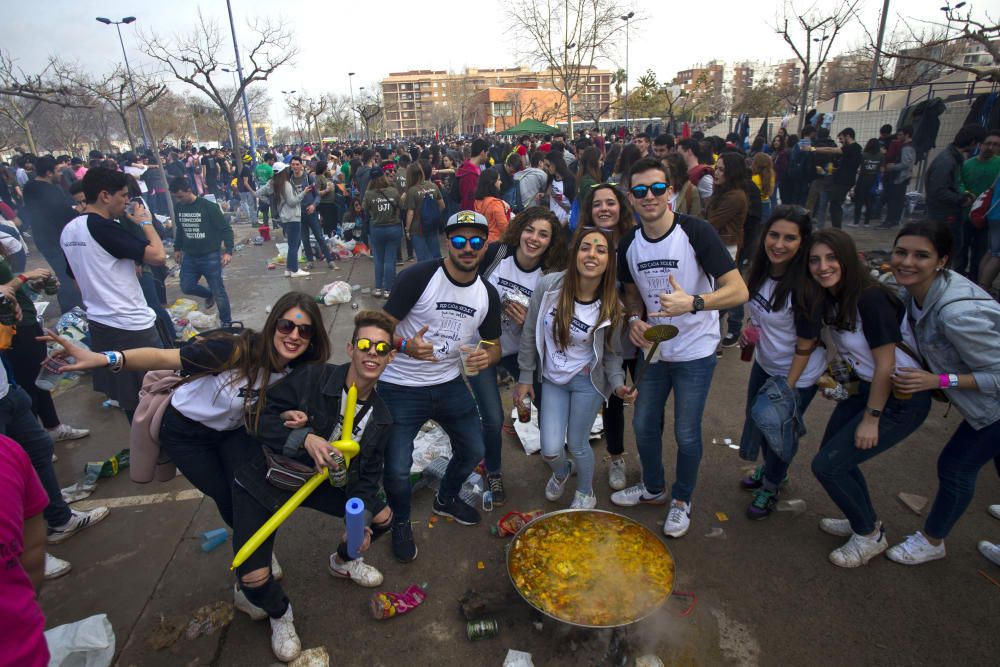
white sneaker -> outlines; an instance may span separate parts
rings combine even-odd
[[[569,470],[565,478],[559,480],[553,472],[545,487],[545,496],[548,501],[557,501],[563,494],[566,483],[573,474],[574,464],[570,458],[569,463]]]
[[[855,568],[864,565],[873,558],[887,549],[888,545],[884,531],[880,525],[877,529],[877,537],[873,538],[852,533],[847,543],[830,553],[829,560],[835,565],[845,568]]]
[[[668,503],[669,497],[666,490],[656,494],[651,494],[647,492],[642,481],[640,483],[616,492],[610,496],[611,502],[618,506],[629,507],[637,505],[641,503],[647,504],[662,505]]]
[[[687,503],[675,499],[671,503],[671,505],[663,526],[663,531],[665,535],[675,538],[679,538],[686,534],[690,526],[690,519],[691,503]]]
[[[55,528],[51,528],[47,538],[47,543],[51,545],[61,543],[78,532],[103,520],[109,514],[109,508],[100,506],[86,512],[73,510],[70,520],[65,525]]]
[[[294,626],[294,621],[292,608],[290,604],[283,616],[277,619],[269,618],[272,631],[271,644],[274,655],[282,662],[289,662],[298,657],[301,652],[301,643]]]
[[[52,580],[61,577],[68,573],[72,567],[69,562],[58,558],[46,552],[44,567],[44,580]]]
[[[848,519],[824,518],[820,521],[819,527],[822,531],[834,536],[843,537],[850,537],[853,533]],[[882,529],[882,521],[876,521],[876,528]]]
[[[617,458],[612,458],[609,463],[608,474],[608,479],[609,487],[616,491],[624,489],[627,483],[626,464],[622,456]]]
[[[988,507],[988,513],[995,518],[1000,519],[1000,504],[995,504]]]
[[[921,532],[918,531],[908,537],[904,541],[887,549],[886,556],[892,561],[906,565],[915,565],[943,558],[946,554],[944,542],[936,546],[930,543]]]
[[[271,564],[271,574],[273,579],[277,581],[283,578],[283,570],[280,564],[277,560],[276,556],[272,551]]]
[[[336,554],[331,554],[329,560],[329,570],[331,575],[337,578],[349,579],[363,587],[377,587],[383,583],[383,575],[373,566],[364,563],[364,559],[360,557],[356,559],[344,562],[340,562]]]
[[[234,586],[234,608],[245,613],[254,621],[262,620],[268,617],[267,612],[261,608],[251,603],[247,598],[237,582]]]
[[[78,429],[62,422],[60,425],[52,429],[46,429],[54,442],[84,438],[90,435],[89,429]]]
[[[372,293],[373,297],[377,298],[381,298],[383,294],[383,292],[381,289],[375,288]]]
[[[300,269],[294,272],[292,272],[287,270],[283,273],[285,277],[302,277],[309,276],[310,272]]]
[[[591,509],[595,508],[597,503],[596,496],[593,492],[587,495],[577,491],[571,504],[569,509]]]
[[[996,565],[1000,567],[1000,544],[994,544],[985,540],[978,543],[978,548],[982,555]]]

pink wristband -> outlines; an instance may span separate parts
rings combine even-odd
[[[939,374],[939,387],[943,389],[950,387],[950,382],[949,378],[947,374]]]

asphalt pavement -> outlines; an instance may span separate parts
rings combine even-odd
[[[831,566],[826,555],[843,541],[818,531],[819,518],[836,515],[836,509],[807,469],[833,406],[817,398],[806,416],[808,429],[782,499],[803,501],[797,511],[777,512],[764,521],[749,521],[743,513],[751,497],[737,485],[747,465],[732,448],[711,441],[739,440],[749,367],[733,348],[719,361],[703,421],[704,453],[689,535],[675,541],[664,538],[676,561],[675,597],[651,617],[631,627],[626,635],[631,665],[640,654],[655,654],[669,665],[938,665],[994,665],[1000,652],[1000,571],[975,550],[978,539],[1000,540],[1000,522],[988,516],[986,506],[1000,501],[1000,480],[991,466],[982,471],[974,501],[947,541],[948,558],[918,567],[904,567],[880,557],[856,571]],[[530,652],[536,666],[605,665],[612,632],[575,629],[548,619],[541,622],[525,603],[513,598],[504,562],[506,540],[491,536],[488,526],[509,510],[562,509],[570,502],[547,503],[542,492],[550,470],[538,456],[526,456],[517,441],[505,433],[503,455],[508,501],[473,528],[442,520],[431,523],[431,491],[415,493],[413,515],[419,558],[406,566],[392,559],[389,537],[374,544],[366,559],[386,575],[380,590],[402,591],[412,584],[426,585],[427,601],[405,616],[376,622],[367,611],[371,590],[329,577],[326,558],[343,533],[343,522],[307,509],[298,510],[279,532],[276,548],[304,649],[324,647],[334,665],[501,665],[508,649]],[[181,476],[166,484],[137,485],[124,474],[101,481],[96,493],[79,505],[112,504],[108,519],[50,550],[73,564],[71,574],[46,584],[41,597],[48,628],[106,612],[116,633],[118,665],[274,665],[267,622],[255,622],[222,604],[213,608],[218,627],[190,640],[181,631],[199,610],[216,603],[232,603],[231,542],[204,554],[199,533],[224,526],[211,501],[201,498]],[[862,467],[892,544],[921,527],[924,519],[897,499],[900,492],[932,498],[937,488],[935,457],[961,420],[937,403],[923,427],[907,440]],[[224,274],[235,318],[254,328],[263,324],[266,306],[290,288],[314,294],[334,279],[371,287],[372,261],[364,257],[341,261],[339,269],[292,280],[265,266],[275,250],[273,244],[243,247]],[[90,438],[56,445],[58,477],[65,487],[78,478],[86,462],[106,458],[127,445],[126,419],[118,410],[105,408],[87,379],[55,398],[62,421],[92,430]],[[467,593],[512,601],[493,615],[501,624],[498,637],[475,642],[468,641],[458,599]],[[354,310],[348,304],[323,308],[324,322],[334,343],[333,362],[344,362]],[[603,441],[595,441],[598,508],[611,509]],[[662,535],[663,507],[638,507],[622,512]],[[855,232],[861,249],[888,249],[890,234],[868,230]],[[669,479],[674,468],[672,401],[667,407],[664,458]],[[631,426],[626,432],[630,484],[639,477]],[[360,308],[378,308],[382,302],[356,291]],[[180,295],[175,280],[168,290],[171,300]]]

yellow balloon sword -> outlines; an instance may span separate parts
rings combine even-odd
[[[231,570],[237,568],[251,556],[259,547],[321,483],[329,478],[329,470],[324,468],[316,473],[283,504],[240,549],[232,561]],[[360,452],[360,444],[352,439],[357,396],[357,387],[353,384],[348,390],[340,439],[329,443],[331,447],[338,449],[344,456],[346,466],[349,467],[351,459]]]

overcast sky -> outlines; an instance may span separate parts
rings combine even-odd
[[[510,67],[525,59],[526,47],[507,32],[506,5],[503,0],[382,0],[378,2],[231,0],[241,45],[251,41],[246,19],[265,16],[283,18],[294,33],[300,52],[293,66],[282,68],[265,84],[273,100],[272,118],[278,125],[287,121],[280,91],[293,89],[315,95],[327,92],[348,94],[348,71],[355,71],[354,88],[372,86],[389,72],[422,69],[460,70],[465,67]],[[109,0],[50,0],[41,4],[7,0],[5,15],[8,28],[2,44],[28,72],[43,66],[49,55],[78,61],[91,71],[103,73],[121,61],[121,51],[114,28],[94,21],[96,15],[116,19],[133,14],[139,21],[122,29],[131,66],[151,66],[138,50],[138,29],[170,35],[191,30],[198,7],[206,16],[216,18],[224,29],[226,49],[231,49],[225,0],[164,0],[160,2]],[[633,24],[629,40],[629,70],[632,83],[647,69],[654,69],[661,81],[670,79],[679,70],[714,59],[733,60],[753,59],[780,60],[794,55],[770,27],[782,5],[782,0],[692,0],[677,2],[634,0],[629,3],[644,20]],[[940,20],[942,0],[891,0],[890,28],[903,10],[910,17]],[[862,15],[867,26],[877,26],[882,0],[866,0]],[[854,26],[834,47],[835,53],[861,43],[865,33]],[[601,64],[610,69],[625,66],[625,40],[622,36],[617,62]],[[831,6],[840,0],[816,0],[819,6]],[[796,7],[809,7],[808,1],[797,0]],[[184,93],[185,84],[171,86]]]

